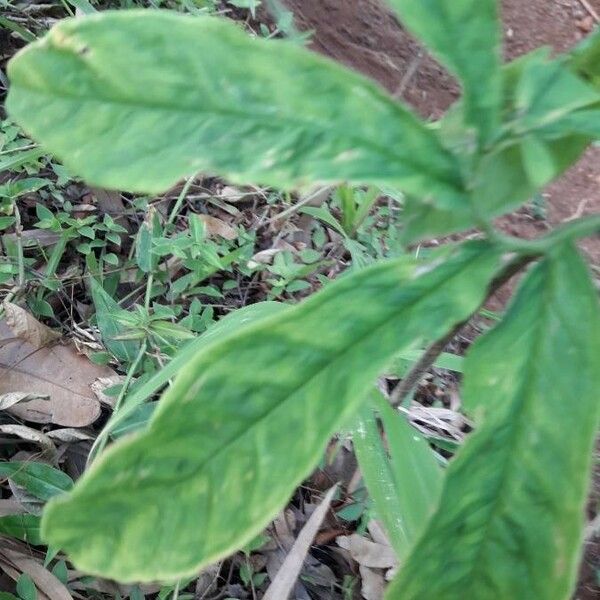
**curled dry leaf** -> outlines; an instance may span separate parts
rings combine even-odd
[[[79,429],[73,428],[60,428],[47,432],[47,436],[52,440],[67,443],[74,443],[83,441],[94,440],[93,436]]]
[[[360,565],[372,568],[386,569],[394,567],[397,563],[397,559],[393,550],[390,546],[370,541],[356,533],[349,536],[341,536],[337,538],[337,545],[348,551],[353,559]]]
[[[46,452],[50,455],[54,455],[56,452],[56,447],[50,438],[46,435],[36,430],[26,426],[14,424],[6,424],[4,425],[0,425],[0,433],[16,436],[26,441],[35,443],[41,447]]]
[[[0,323],[0,394],[24,393],[39,396],[34,399],[23,399],[7,408],[11,413],[27,421],[41,423],[51,423],[68,427],[84,427],[94,422],[100,416],[100,404],[90,387],[98,378],[116,376],[112,369],[94,364],[85,357],[78,354],[71,344],[57,344],[54,332],[38,322],[25,311],[13,305],[4,305],[10,307],[11,317]]]
[[[381,570],[373,569],[359,564],[359,571],[361,578],[361,595],[366,600],[382,600],[384,596],[385,586],[385,579]]]
[[[34,394],[23,392],[13,392],[0,395],[0,410],[6,410],[10,408],[16,404],[20,402],[25,402],[40,399],[47,399],[47,396],[42,396]]]
[[[196,215],[205,225],[207,235],[210,237],[219,236],[228,240],[233,240],[237,239],[238,235],[235,229],[224,221],[218,218],[205,214]]]
[[[4,302],[4,306],[6,323],[15,337],[30,344],[35,348],[40,348],[49,344],[59,339],[59,334],[40,322],[24,309],[10,302]]]

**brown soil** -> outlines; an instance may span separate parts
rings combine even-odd
[[[424,53],[421,45],[402,28],[392,13],[378,0],[285,0],[293,11],[301,28],[314,30],[312,48],[376,80],[391,92],[399,95],[426,118],[439,118],[457,96],[458,87],[451,77],[433,60]],[[594,21],[579,0],[503,0],[503,9],[506,58],[511,59],[542,45],[551,45],[558,51],[566,50],[581,39],[594,25]],[[502,220],[500,225],[514,235],[528,238],[537,236],[549,227],[576,216],[600,212],[600,149],[590,149],[580,162],[544,192],[547,210],[546,221],[537,219],[526,211],[521,211]],[[600,236],[583,241],[582,246],[595,266],[600,268]],[[588,0],[591,6],[600,14],[600,0]]]
[[[458,95],[458,87],[451,77],[423,51],[422,46],[404,30],[390,11],[378,0],[285,0],[296,16],[300,28],[314,30],[312,48],[376,80],[391,92],[405,100],[426,118],[439,118]],[[582,39],[596,24],[580,0],[502,0],[506,58],[511,59],[542,45],[550,45],[557,51],[564,51]],[[544,191],[546,214],[542,220],[524,209],[500,219],[500,226],[511,234],[528,238],[538,236],[550,227],[577,216],[600,212],[600,148],[591,148],[576,165]],[[575,598],[582,600],[599,599],[600,595],[596,574],[600,568],[600,539],[586,544],[579,585]],[[582,247],[595,267],[600,269],[600,236],[582,241]],[[600,14],[600,0],[587,0],[594,10]],[[600,497],[592,496],[594,506],[590,506],[590,517],[594,514]]]

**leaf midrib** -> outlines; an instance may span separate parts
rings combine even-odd
[[[196,476],[198,472],[205,468],[206,464],[213,461],[221,454],[228,451],[238,441],[243,439],[251,433],[255,428],[260,426],[268,417],[294,398],[307,386],[329,369],[337,362],[368,338],[379,334],[380,330],[388,326],[390,322],[399,317],[397,311],[375,328],[371,328],[355,342],[334,355],[334,357],[323,365],[317,368],[313,374],[303,380],[301,384],[292,389],[283,399],[273,404],[249,426],[243,428],[240,433],[233,434],[218,448],[209,455],[205,457],[201,463],[182,479],[179,475],[175,481],[168,479],[157,481],[156,479],[141,481],[143,485],[139,486],[151,489],[156,486],[162,486],[166,482],[175,485],[184,484],[187,480]],[[403,312],[413,307],[426,298],[447,282],[460,275],[467,269],[472,262],[480,259],[490,249],[486,249],[469,258],[460,268],[429,289],[427,294],[419,297],[403,306]]]
[[[180,106],[174,107],[167,104],[156,102],[138,102],[128,99],[105,96],[99,99],[48,89],[27,85],[22,82],[12,84],[14,88],[19,88],[33,94],[37,94],[52,99],[59,99],[75,102],[131,107],[147,111],[158,111],[193,114],[198,116],[203,113],[249,121],[253,120],[268,129],[282,130],[292,125],[299,127],[305,130],[316,129],[327,132],[331,132],[340,139],[345,139],[376,151],[382,156],[399,163],[408,165],[418,173],[423,170],[423,164],[430,166],[429,162],[417,162],[410,159],[419,154],[412,151],[407,151],[405,157],[390,151],[388,146],[379,145],[370,139],[351,134],[355,130],[349,127],[343,130],[331,126],[331,121],[323,122],[316,119],[298,119],[278,109],[276,113],[270,114],[259,110],[253,113],[237,109],[217,107],[213,105],[205,109],[186,106]],[[400,120],[414,121],[410,125],[414,131],[416,125],[424,129],[418,133],[430,143],[436,143],[437,139],[409,112],[404,113],[390,101],[390,107],[394,109]],[[451,172],[452,156],[438,143],[438,151],[450,162],[444,177]],[[444,178],[439,181],[450,186],[456,193],[461,191],[460,182]],[[393,179],[387,176],[386,180]]]
[[[527,393],[533,386],[533,381],[537,382],[539,376],[537,362],[531,357],[537,357],[545,338],[543,325],[551,305],[548,301],[542,302],[543,309],[531,330],[531,336],[533,336],[532,352],[527,353],[529,358],[526,366],[527,372],[523,373],[522,382],[514,396],[523,399],[514,403],[514,409],[510,411],[511,416],[519,413],[522,417],[514,428],[510,440],[517,440],[516,444],[508,444],[508,449],[497,488],[499,491],[491,505],[490,512],[490,517],[484,528],[479,548],[473,560],[471,568],[462,581],[468,581],[468,587],[463,589],[463,593],[467,588],[476,593],[479,582],[478,577],[479,566],[484,563],[482,559],[488,553],[489,539],[488,533],[498,520],[498,508],[504,504],[507,491],[506,481],[510,481],[512,472],[510,468],[515,462],[515,458],[519,453],[520,446],[522,442],[522,435],[526,425],[524,415],[530,411],[531,403],[531,396]],[[543,292],[546,297],[549,293],[550,282],[546,280],[543,287]],[[531,374],[538,374],[536,378],[528,376]],[[546,268],[551,270],[552,266],[549,263]],[[549,274],[545,274],[544,278],[549,278]],[[484,562],[489,565],[489,559]]]

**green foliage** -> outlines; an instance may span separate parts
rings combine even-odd
[[[199,171],[219,172],[240,183],[261,183],[287,189],[315,181],[401,184],[414,193],[456,193],[459,183],[452,155],[443,149],[433,132],[367,80],[288,42],[251,39],[234,24],[211,18],[193,19],[165,12],[109,12],[94,18],[60,22],[40,44],[31,44],[10,65],[11,89],[6,108],[28,131],[64,160],[67,166],[95,185],[141,192],[160,192],[182,177]],[[122,135],[122,122],[127,121],[127,135]]]
[[[341,279],[303,303],[213,343],[195,355],[165,395],[146,432],[126,440],[98,458],[74,492],[50,504],[44,515],[43,530],[47,541],[66,550],[82,569],[127,581],[179,577],[193,573],[249,541],[272,519],[297,485],[316,464],[330,435],[342,426],[357,407],[374,379],[397,351],[438,338],[476,309],[499,266],[499,252],[484,243],[474,243],[443,252],[424,265],[408,259],[385,262]],[[157,521],[161,524],[162,552],[146,541],[157,538]],[[167,486],[169,494],[156,495],[157,486]],[[240,494],[246,499],[242,510],[239,503]],[[178,510],[170,510],[176,497]],[[338,378],[343,369],[343,384]]]
[[[43,542],[40,533],[40,517],[32,514],[15,514],[13,515],[0,516],[0,534],[4,534],[16,538],[33,545],[41,545]]]
[[[62,472],[44,463],[11,461],[13,462],[0,464],[0,477],[10,477],[14,483],[25,488],[30,494],[41,500],[46,501],[59,494],[69,491],[73,487],[73,482],[69,476]]]
[[[501,97],[500,54],[500,25],[496,17],[496,0],[429,0],[417,2],[413,0],[390,0],[390,4],[397,10],[402,20],[462,81],[464,93],[465,124],[478,132],[481,144],[487,143],[498,131]]]
[[[597,296],[584,265],[574,249],[568,246],[558,248],[527,275],[504,321],[476,343],[467,356],[463,396],[466,409],[475,416],[479,426],[449,467],[439,508],[399,577],[388,593],[389,600],[421,599],[425,596],[448,599],[475,598],[483,600],[500,598],[563,599],[568,597],[576,574],[582,538],[581,524],[586,497],[593,444],[597,431],[599,411],[598,392],[600,385],[600,319]]]
[[[116,409],[91,452],[100,455],[71,492],[51,500],[43,516],[43,539],[65,550],[80,569],[125,581],[177,579],[248,544],[283,506],[295,488],[317,463],[330,436],[360,415],[356,447],[372,500],[404,565],[388,593],[389,600],[416,598],[526,598],[564,600],[569,596],[578,559],[591,450],[598,419],[600,318],[596,293],[572,241],[599,230],[598,218],[571,223],[542,239],[526,242],[495,231],[492,219],[521,205],[571,165],[600,134],[599,37],[596,33],[567,56],[552,58],[542,49],[501,67],[496,3],[491,0],[389,0],[404,21],[460,80],[464,95],[438,124],[424,123],[372,83],[289,42],[249,38],[235,25],[212,17],[192,18],[160,11],[110,12],[60,23],[11,62],[8,111],[24,128],[90,183],[137,192],[157,192],[198,171],[220,174],[239,183],[261,183],[285,190],[316,184],[345,182],[328,205],[303,207],[303,212],[335,231],[354,260],[354,270],[295,307],[271,304],[210,330],[175,353],[186,337],[174,308],[151,302],[157,286],[169,287],[169,295],[206,293],[205,279],[247,256],[244,239],[237,246],[209,241],[199,219],[188,220],[186,231],[173,232],[176,209],[163,224],[149,208],[134,249],[138,275],[147,276],[143,304],[118,312],[98,283],[92,283],[98,324],[109,351],[129,364]],[[376,418],[366,400],[378,374],[406,359],[428,367],[424,346],[449,339],[455,328],[475,313],[490,291],[534,261],[507,316],[472,348],[464,365],[445,354],[437,362],[465,372],[464,409],[475,418],[475,430],[448,468],[444,482],[435,456],[388,405],[377,407],[388,445],[383,444]],[[397,189],[403,205],[403,240],[414,241],[478,226],[485,240],[429,252],[426,259],[401,258],[363,267],[387,251],[368,247],[363,236],[377,192],[357,190],[355,184]],[[86,238],[77,248],[100,277],[100,264],[119,265],[119,258],[96,239],[99,223],[39,207],[39,225],[59,234],[43,283],[48,288],[67,244]],[[272,297],[308,289],[304,277],[320,268],[320,254],[311,251],[279,253],[269,268]],[[147,347],[177,355],[166,367],[127,392]],[[0,518],[0,530],[36,541],[38,523],[25,516]],[[172,283],[157,266],[163,256],[176,256],[189,271]],[[20,169],[41,155],[21,147],[15,138],[6,161]],[[17,219],[19,190],[10,182],[4,190],[3,217]],[[201,332],[212,319],[195,306],[185,324]],[[144,404],[177,373],[158,404]],[[141,344],[133,360],[123,341]],[[252,583],[256,575],[247,565],[239,575]],[[101,453],[109,436],[125,438]],[[25,257],[16,250],[22,280]]]
[[[405,560],[410,549],[422,532],[437,503],[443,476],[441,468],[424,438],[406,423],[405,419],[391,408],[386,400],[377,393],[375,405],[379,410],[389,448],[389,456],[379,432],[373,409],[368,406],[362,409],[353,437],[353,441],[360,468],[375,505],[376,514],[382,520],[399,560]]]

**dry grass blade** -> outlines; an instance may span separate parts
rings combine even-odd
[[[286,600],[289,596],[300,573],[305,559],[311,545],[326,515],[337,487],[337,485],[331,488],[327,493],[322,502],[314,512],[300,532],[297,539],[288,554],[275,578],[264,595],[263,600]]]

